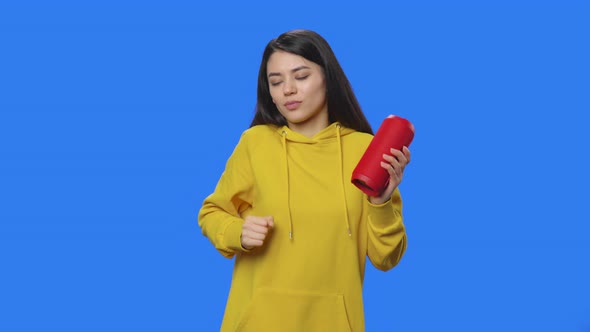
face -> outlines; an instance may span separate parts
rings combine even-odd
[[[271,55],[267,64],[267,71],[270,93],[274,103],[279,111],[286,119],[290,128],[308,136],[312,136],[319,131],[328,126],[328,113],[327,109],[325,80],[323,72],[320,66],[298,55],[281,51],[277,51]]]

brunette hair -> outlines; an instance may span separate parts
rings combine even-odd
[[[272,124],[278,126],[286,125],[287,121],[280,113],[273,102],[270,93],[267,72],[267,64],[271,55],[278,50],[298,55],[317,64],[322,68],[326,84],[326,95],[329,123],[339,122],[344,126],[362,132],[373,134],[372,128],[364,115],[348,79],[345,74],[328,42],[316,32],[308,30],[293,30],[282,34],[268,43],[263,53],[259,71],[258,80],[256,112],[252,121],[251,126],[263,124]]]

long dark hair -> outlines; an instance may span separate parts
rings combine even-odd
[[[267,64],[270,57],[275,51],[283,51],[300,56],[319,65],[322,69],[325,77],[326,87],[326,95],[328,114],[330,123],[338,121],[344,126],[362,132],[373,134],[372,129],[361,108],[349,82],[334,53],[325,39],[316,32],[308,30],[294,30],[282,34],[268,43],[264,51],[258,75],[257,102],[255,115],[250,126],[265,124],[272,124],[278,126],[286,125],[287,121],[280,113],[273,102],[270,94],[267,73]]]

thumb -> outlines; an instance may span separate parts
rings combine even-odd
[[[266,218],[267,222],[267,226],[271,227],[269,228],[274,228],[274,218],[271,216],[269,216]]]

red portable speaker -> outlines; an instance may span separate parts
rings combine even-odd
[[[352,175],[352,183],[369,196],[379,196],[385,189],[389,182],[390,175],[380,164],[383,159],[383,154],[391,155],[391,147],[400,150],[405,146],[408,148],[414,137],[414,126],[406,119],[393,115],[389,115],[382,123],[353,172]]]

